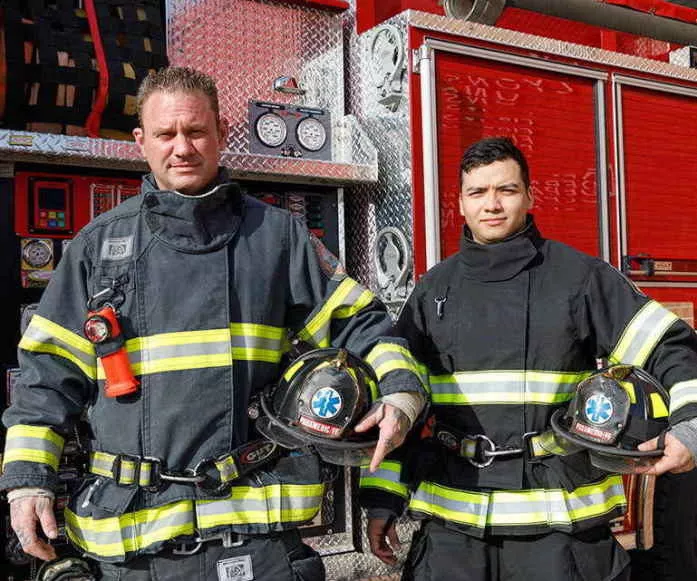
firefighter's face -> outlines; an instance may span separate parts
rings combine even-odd
[[[532,193],[524,185],[519,164],[514,159],[508,159],[477,167],[462,175],[462,188],[459,201],[461,214],[465,219],[475,242],[482,244],[487,244],[503,240],[520,230],[525,225],[527,212],[533,207]]]
[[[207,96],[201,92],[168,92],[156,91],[147,98],[142,108],[142,127],[136,128],[133,133],[138,144],[155,177],[160,189],[173,190],[189,195],[200,194],[205,186],[215,178],[218,168],[219,153],[225,142],[224,123],[219,122]]]

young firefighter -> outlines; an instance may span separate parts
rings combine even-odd
[[[385,562],[394,563],[395,534],[393,520],[407,504],[411,515],[424,521],[412,544],[402,579],[465,581],[597,581],[629,578],[628,557],[612,536],[607,522],[623,513],[626,503],[620,476],[604,472],[590,464],[588,454],[552,455],[536,448],[537,439],[549,430],[551,414],[572,399],[577,383],[596,369],[597,358],[643,367],[671,391],[670,432],[666,435],[664,456],[654,465],[640,469],[656,474],[692,470],[697,444],[697,340],[694,330],[672,313],[644,295],[607,263],[557,242],[543,239],[529,212],[533,204],[528,165],[521,151],[506,138],[489,138],[471,145],[462,157],[460,210],[466,221],[460,251],[433,268],[419,282],[404,307],[397,324],[397,334],[408,339],[411,352],[428,368],[436,436],[404,446],[375,473],[364,472],[361,483],[363,501],[369,510],[369,537],[372,551]],[[644,450],[657,448],[653,439],[639,446]]]
[[[44,560],[56,557],[53,548],[36,534],[40,527],[49,538],[57,536],[51,498],[64,439],[85,409],[90,431],[88,475],[66,510],[67,535],[79,551],[97,560],[102,580],[260,580],[325,579],[319,555],[301,543],[297,527],[319,512],[324,489],[318,459],[308,451],[269,458],[266,447],[244,448],[257,438],[247,413],[253,396],[279,377],[288,335],[299,336],[310,345],[342,347],[374,363],[385,403],[362,420],[364,429],[377,424],[381,431],[373,462],[398,445],[423,402],[419,378],[405,349],[396,341],[379,339],[391,329],[391,319],[374,295],[347,276],[334,258],[288,213],[245,196],[218,166],[218,155],[225,143],[226,124],[220,119],[216,86],[210,77],[186,68],[168,68],[148,76],[138,94],[140,125],[133,133],[152,172],[143,179],[142,193],[88,224],[69,245],[20,344],[21,383],[3,419],[8,430],[0,488],[8,489],[13,527],[25,551]]]

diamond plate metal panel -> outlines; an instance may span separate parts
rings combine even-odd
[[[138,148],[133,142],[62,135],[10,130],[0,130],[0,156],[3,161],[25,161],[72,165],[141,171],[147,168]]]
[[[406,78],[402,85],[403,96],[394,112],[379,102],[381,97],[373,77],[370,51],[373,39],[379,27],[359,36],[355,34],[355,12],[345,15],[344,28],[347,38],[347,55],[346,68],[348,104],[349,111],[357,117],[378,152],[378,180],[376,184],[352,187],[346,197],[346,224],[347,266],[352,275],[374,290],[378,291],[375,264],[376,235],[382,229],[389,226],[400,229],[411,245],[412,237],[411,138],[409,128],[410,121],[407,83]],[[406,55],[406,19],[404,15],[400,15],[387,22],[400,32]]]
[[[553,55],[585,61],[595,64],[605,64],[630,70],[697,82],[697,70],[684,68],[673,64],[614,52],[593,47],[570,43],[519,32],[454,19],[416,11],[405,11],[402,15],[406,18],[408,25],[422,29],[440,32],[463,37],[483,40],[507,46],[545,52]]]
[[[341,17],[336,12],[265,0],[167,0],[168,48],[171,65],[194,67],[212,76],[218,84],[221,113],[230,127],[226,151],[220,163],[230,168],[234,176],[247,179],[281,179],[296,182],[334,184],[370,182],[377,179],[377,154],[354,119],[344,117],[343,33]],[[332,114],[332,163],[249,154],[249,136],[248,103],[251,99],[324,108]],[[293,95],[275,91],[272,82],[280,76],[295,76],[305,95]]]

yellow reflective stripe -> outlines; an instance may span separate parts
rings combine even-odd
[[[284,379],[287,381],[290,381],[298,370],[303,366],[305,362],[303,361],[299,361],[294,363],[294,364],[290,366],[284,375]]]
[[[131,368],[134,375],[144,375],[172,371],[231,366],[232,362],[231,354],[225,354],[221,355],[197,356],[171,358],[154,361],[146,361],[138,363],[132,363]],[[101,362],[98,361],[98,379],[105,379],[105,374]]]
[[[288,342],[286,336],[287,330],[284,328],[252,323],[232,323],[229,327],[233,338],[232,355],[234,360],[261,361],[272,363],[278,363],[288,348]],[[241,346],[236,344],[236,338],[242,339],[245,345]]]
[[[422,482],[408,506],[411,510],[438,516],[445,519],[481,528],[488,525],[493,527],[545,525],[555,528],[569,529],[574,522],[600,517],[625,508],[626,502],[621,476],[612,474],[601,481],[579,487],[571,492],[561,489],[542,489],[515,491],[497,491],[486,493],[459,490],[428,482]]]
[[[78,516],[67,508],[65,511],[66,531],[70,539],[78,546],[90,553],[104,557],[114,557],[123,556],[127,553],[145,549],[154,544],[180,536],[192,536],[195,531],[193,516],[193,501],[185,500],[155,508],[142,510],[115,517],[100,519]]]
[[[379,380],[382,380],[387,373],[399,369],[403,369],[411,372],[418,376],[423,385],[426,383],[425,367],[418,364],[414,359],[410,351],[401,345],[394,343],[386,342],[382,342],[373,347],[366,357],[366,362],[372,366]]]
[[[668,408],[667,408],[663,399],[660,394],[655,392],[648,395],[652,404],[652,418],[663,418],[668,416],[669,414]]]
[[[11,462],[20,461],[45,464],[57,471],[64,444],[64,438],[48,427],[18,424],[10,427],[7,431],[3,463],[3,467]]]
[[[229,497],[208,501],[196,501],[198,529],[206,529],[229,524],[241,525],[246,524],[270,524],[276,522],[299,522],[311,520],[320,509],[324,488],[323,484],[300,485],[280,484],[261,487],[237,486],[231,489]]]
[[[247,486],[233,487],[229,496],[220,499],[195,501],[181,500],[157,508],[145,509],[118,516],[99,519],[79,516],[66,509],[66,531],[73,542],[88,553],[102,557],[122,557],[129,553],[146,550],[156,543],[183,536],[191,536],[195,533],[206,534],[207,530],[218,526],[235,525],[271,525],[275,523],[298,523],[311,520],[320,509],[324,491],[324,484],[300,485],[283,484],[256,488]]]
[[[609,357],[610,363],[622,363],[643,366],[653,350],[669,327],[678,319],[676,315],[655,301],[650,301],[638,311],[624,330],[616,346]]]
[[[578,383],[590,375],[591,371],[581,372],[530,371],[492,371],[460,372],[447,375],[429,376],[432,404],[451,405],[499,404],[553,404],[567,402],[572,398]]]
[[[325,303],[298,334],[299,339],[313,343],[319,347],[326,347],[330,346],[329,324],[336,311],[343,309],[353,309],[351,316],[371,302],[366,302],[368,296],[373,300],[373,294],[362,287],[355,281],[346,276]],[[360,290],[360,294],[354,300],[350,300],[350,296]],[[349,312],[345,310],[343,314]]]
[[[221,482],[228,482],[237,478],[239,474],[239,471],[234,458],[232,456],[228,456],[221,460],[215,461],[215,465],[220,474]]]
[[[670,413],[673,413],[682,407],[689,404],[697,403],[697,379],[690,380],[679,382],[673,385],[670,390]]]
[[[133,373],[137,375],[153,374],[163,372],[229,366],[233,364],[233,360],[258,361],[278,363],[287,348],[286,330],[284,328],[252,323],[231,323],[228,328],[165,333],[144,337],[138,337],[127,340],[125,345]],[[97,363],[97,378],[105,379],[101,361]]]
[[[415,511],[438,516],[446,520],[470,525],[480,528],[484,528],[486,524],[486,514],[489,498],[488,493],[477,493],[458,490],[429,482],[422,482],[419,486],[417,491],[409,503],[409,509]],[[463,511],[453,508],[449,501],[454,501],[458,503],[465,503],[476,510]]]
[[[181,345],[215,343],[229,341],[230,333],[228,329],[207,329],[209,330],[188,331],[165,333],[142,337],[133,338],[126,341],[126,345],[127,351],[131,352],[140,351],[146,351],[162,347]]]
[[[353,305],[344,307],[337,308],[332,314],[332,318],[336,319],[340,319],[352,317],[358,312],[367,306],[375,299],[375,295],[371,291],[366,289],[356,300]]]
[[[144,337],[138,337],[127,340],[125,345],[133,373],[137,375],[144,375],[172,371],[231,366],[232,356],[230,344],[231,338],[229,328],[157,334]],[[103,368],[98,359],[98,379],[105,379]]]
[[[19,348],[29,352],[44,353],[58,356],[68,360],[77,366],[89,379],[95,379],[97,375],[96,364],[96,355],[93,345],[86,339],[35,313],[32,318],[29,326],[20,341]]]
[[[49,335],[84,353],[89,356],[95,356],[95,351],[94,346],[90,341],[71,331],[37,314],[33,314],[31,321],[30,326],[40,329]]]
[[[360,488],[373,488],[385,490],[396,494],[404,498],[408,498],[408,489],[406,485],[402,483],[400,479],[401,471],[401,463],[393,461],[384,461],[379,466],[375,473],[371,473],[367,466],[362,466],[360,472],[360,479],[359,484]]]

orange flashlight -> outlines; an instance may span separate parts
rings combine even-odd
[[[125,342],[123,338],[115,309],[110,305],[106,305],[98,310],[89,312],[83,328],[85,336],[95,345],[96,352],[102,363],[106,377],[105,386],[105,396],[113,398],[136,393],[139,383],[133,375],[127,353],[124,346]]]

